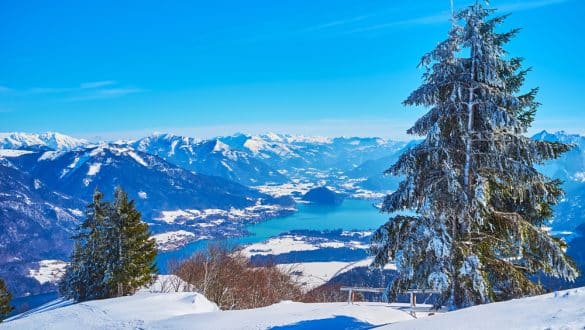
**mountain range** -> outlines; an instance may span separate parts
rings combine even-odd
[[[99,188],[110,199],[115,186],[122,186],[136,202],[138,208],[158,239],[174,239],[180,236],[180,242],[173,241],[171,245],[176,247],[201,238],[244,235],[244,224],[293,212],[295,203],[291,197],[299,198],[312,188],[323,187],[352,198],[380,197],[397,187],[400,178],[383,176],[383,172],[407,149],[416,145],[418,141],[392,141],[378,138],[342,137],[334,138],[312,137],[276,134],[252,135],[238,134],[205,140],[167,134],[157,134],[133,141],[94,143],[56,133],[33,134],[21,133],[0,133],[0,276],[6,277],[17,294],[34,293],[52,289],[52,283],[32,283],[27,274],[42,260],[66,260],[71,248],[70,236],[83,218],[85,205],[89,202],[95,189]],[[555,210],[555,218],[551,225],[555,232],[572,231],[585,220],[582,206],[585,201],[585,137],[562,132],[550,133],[543,131],[533,136],[534,139],[571,143],[575,147],[559,159],[550,161],[539,167],[546,175],[562,179],[567,193]]]

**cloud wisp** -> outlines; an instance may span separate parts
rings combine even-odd
[[[523,11],[545,7],[556,5],[568,2],[570,0],[540,0],[536,1],[523,2],[506,4],[498,6],[493,7],[503,11]]]
[[[138,93],[146,91],[139,88],[122,86],[117,82],[113,80],[105,80],[103,81],[96,81],[84,82],[74,87],[36,87],[20,90],[11,88],[4,86],[0,86],[0,94],[6,94],[12,96],[24,96],[29,97],[34,95],[39,96],[50,96],[55,97],[67,102],[103,99],[116,98]]]
[[[407,18],[396,16],[389,20],[380,21],[380,17],[386,16],[390,13],[378,13],[351,17],[309,27],[302,32],[335,32],[343,34],[363,33],[404,26],[420,26],[440,24],[448,22],[451,14],[449,8],[445,8],[445,11],[427,15],[415,16]],[[501,11],[510,12],[526,11],[546,7],[562,4],[571,0],[535,0],[533,1],[527,1],[501,4],[493,7]]]

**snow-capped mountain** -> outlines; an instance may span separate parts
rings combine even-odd
[[[32,292],[54,291],[54,286],[44,285],[27,276],[30,268],[34,268],[33,261],[51,259],[64,259],[69,255],[71,247],[71,237],[82,215],[85,203],[77,198],[70,196],[58,191],[19,169],[6,158],[0,158],[0,277],[4,278],[17,294]]]
[[[326,185],[336,191],[358,198],[378,197],[394,187],[400,179],[384,177],[381,173],[391,165],[404,150],[418,143],[389,141],[377,138],[318,138],[273,134],[255,136],[240,134],[205,140],[169,135],[155,135],[133,142],[114,144],[82,145],[81,140],[65,138],[54,132],[55,143],[51,143],[47,135],[40,134],[35,139],[29,135],[13,133],[3,140],[0,151],[0,259],[2,270],[9,269],[14,273],[22,273],[26,263],[42,260],[66,258],[72,230],[82,218],[84,208],[97,186],[110,198],[115,186],[121,185],[135,201],[145,220],[149,222],[162,248],[178,247],[204,237],[242,236],[242,225],[289,212],[294,204],[288,195],[300,196],[312,188]],[[540,168],[546,175],[563,179],[566,196],[555,209],[554,231],[572,230],[585,221],[583,206],[585,199],[585,137],[558,132],[553,134],[541,132],[533,138],[574,144],[575,148],[558,159],[548,162]],[[256,186],[265,194],[243,185]],[[281,198],[267,196],[288,196]]]
[[[109,199],[116,186],[122,186],[131,196],[137,196],[136,206],[148,217],[156,217],[159,211],[179,209],[219,209],[240,208],[256,205],[260,200],[269,203],[275,201],[269,197],[247,187],[219,177],[197,174],[167,162],[161,158],[123,146],[103,144],[66,152],[50,151],[31,153],[12,158],[12,162],[35,178],[50,186],[87,201],[91,199],[94,190],[99,187]]]
[[[565,191],[565,196],[555,208],[555,218],[553,225],[553,230],[567,230],[571,231],[581,224],[585,222],[585,137],[575,134],[569,134],[562,131],[554,133],[549,133],[545,130],[533,136],[533,139],[570,144],[574,146],[570,151],[564,154],[558,159],[547,161],[544,165],[539,167],[540,170],[551,178],[557,178],[563,180],[563,187]]]
[[[295,168],[313,168],[321,170],[329,170],[333,169],[348,170],[360,165],[367,160],[379,158],[390,153],[394,153],[404,146],[404,142],[389,141],[379,138],[345,137],[331,138],[318,137],[314,138],[271,133],[262,135],[251,136],[242,134],[217,138],[234,149],[247,152],[265,162],[273,168],[290,171]]]
[[[552,133],[548,133],[547,131],[543,131],[533,136],[533,139],[554,142],[559,142],[575,146],[568,152],[564,154],[557,160],[548,161],[541,169],[548,175],[552,177],[559,178],[565,181],[585,182],[585,136],[581,136],[576,134],[569,134],[563,131]]]
[[[178,166],[198,173],[223,177],[236,182],[247,185],[257,185],[269,183],[283,183],[289,181],[286,177],[267,165],[262,161],[241,150],[234,150],[228,145],[218,139],[202,141],[187,137],[177,136],[169,134],[148,136],[135,142],[131,145],[138,150],[158,156]]]
[[[40,134],[32,133],[24,133],[14,132],[12,133],[0,133],[0,149],[16,149],[39,150],[43,149],[60,150],[70,150],[88,144],[86,140],[74,138],[69,136],[54,132],[48,132]]]
[[[63,244],[63,239],[68,239],[72,230],[76,227],[84,205],[81,200],[57,191],[53,187],[49,187],[40,180],[20,170],[5,159],[0,159],[0,234],[0,264],[16,260],[28,260],[36,258],[50,258],[63,256],[63,252],[68,253],[69,244]]]

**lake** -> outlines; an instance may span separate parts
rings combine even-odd
[[[341,204],[336,206],[307,204],[298,204],[298,212],[284,217],[270,219],[260,223],[248,225],[244,228],[252,234],[248,236],[221,240],[231,246],[256,243],[264,241],[271,237],[293,230],[365,230],[376,229],[388,219],[390,215],[381,213],[374,207],[372,201],[347,199]],[[221,242],[217,240],[200,240],[187,245],[180,249],[159,254],[157,258],[157,264],[161,273],[165,274],[168,261],[185,259],[193,254],[206,248],[209,243]]]

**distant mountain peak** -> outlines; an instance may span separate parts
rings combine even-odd
[[[12,132],[0,133],[0,149],[33,149],[38,150],[42,149],[63,150],[71,150],[88,144],[87,140],[75,138],[56,132],[34,133]]]
[[[583,143],[585,141],[585,137],[578,134],[573,134],[565,132],[567,131],[562,130],[552,133],[551,133],[546,130],[544,130],[532,136],[532,139],[540,141],[559,142],[578,145]]]

